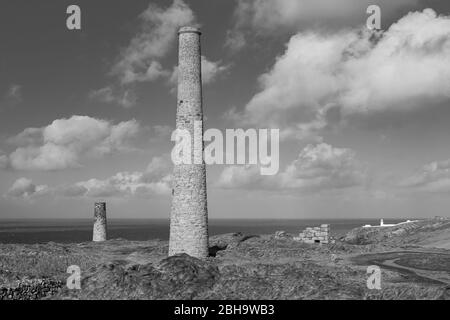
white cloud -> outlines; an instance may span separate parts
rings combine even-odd
[[[115,103],[125,108],[130,108],[134,106],[137,101],[137,97],[135,93],[132,89],[120,90],[114,90],[112,86],[108,86],[97,90],[94,90],[89,93],[89,98],[95,100],[105,103]]]
[[[142,177],[142,182],[163,181],[168,179],[165,179],[169,176],[172,170],[172,160],[167,156],[162,157],[154,157],[148,165]]]
[[[42,144],[43,142],[42,128],[27,128],[22,131],[22,132],[15,136],[11,137],[7,139],[7,143],[17,146],[25,146],[38,144]]]
[[[409,177],[400,182],[399,186],[403,188],[424,192],[437,193],[446,193],[450,192],[450,159],[445,161],[437,162],[433,162],[429,164],[424,166],[420,171]]]
[[[263,176],[260,174],[260,170],[258,166],[254,165],[246,165],[244,166],[229,166],[225,168],[222,172],[216,185],[218,187],[226,189],[267,189],[267,184],[271,184],[274,179],[269,176]],[[266,182],[271,179],[270,183]]]
[[[51,194],[62,197],[78,197],[101,198],[121,198],[136,197],[145,198],[170,194],[171,190],[171,172],[172,168],[170,159],[167,155],[163,157],[154,157],[144,172],[120,172],[106,179],[91,179],[67,185],[52,187],[45,185],[35,185],[30,179],[24,178],[18,179],[7,193],[6,196],[20,198],[29,198]]]
[[[35,185],[30,179],[24,178],[20,178],[15,181],[13,185],[6,194],[6,196],[18,198],[30,198],[45,195],[50,192],[48,186],[44,185]]]
[[[252,34],[258,34],[260,35],[277,33],[285,31],[292,32],[296,32],[312,25],[334,29],[338,27],[345,27],[365,24],[367,17],[366,11],[369,5],[380,5],[383,18],[388,18],[399,9],[407,7],[412,8],[418,3],[418,0],[338,0],[247,0],[238,0],[238,4],[234,13],[234,28],[228,32],[226,45],[234,50],[242,48],[245,43],[245,35]]]
[[[55,194],[59,196],[68,197],[81,197],[85,195],[88,191],[88,189],[82,185],[75,184],[73,185],[68,185],[62,186],[55,188]]]
[[[225,47],[229,48],[232,52],[236,52],[242,49],[246,44],[246,40],[245,35],[241,32],[243,31],[235,30],[229,30],[228,29],[225,43]]]
[[[230,65],[225,65],[220,61],[209,61],[205,56],[201,56],[201,62],[202,84],[207,85],[213,83],[217,78],[229,69]],[[174,87],[177,85],[178,77],[178,68],[174,67],[172,72],[168,80],[169,85]]]
[[[8,161],[10,168],[18,170],[55,170],[81,166],[80,160],[84,157],[97,157],[108,154],[130,150],[131,142],[140,133],[140,127],[136,120],[125,121],[117,124],[113,124],[109,121],[97,119],[86,116],[73,116],[68,119],[58,119],[54,121],[48,126],[40,128],[28,128],[16,136],[9,139],[9,142],[16,143],[19,147],[8,156]]]
[[[117,98],[114,94],[112,87],[108,86],[103,88],[96,90],[91,91],[89,95],[90,98],[93,99],[103,102],[108,103],[114,102],[118,99]]]
[[[195,24],[195,16],[191,9],[181,0],[174,0],[171,6],[165,9],[159,7],[151,3],[147,9],[140,15],[141,25],[141,30],[131,41],[129,45],[122,53],[119,60],[113,68],[112,74],[118,76],[122,84],[128,84],[136,82],[153,81],[163,76],[170,76],[170,72],[164,70],[159,60],[166,55],[173,45],[176,39],[178,29],[182,26]]]
[[[91,197],[149,197],[159,195],[166,195],[170,194],[171,188],[171,160],[167,157],[154,157],[144,172],[120,172],[111,177],[103,180],[95,179],[91,179],[87,181],[76,183],[75,186],[83,188],[85,191],[84,196]]]
[[[221,61],[215,61],[217,62],[210,61],[204,56],[202,56],[202,82],[205,84],[209,84],[215,81],[218,76],[228,70],[229,66],[230,65],[223,65]]]
[[[173,92],[177,83],[177,67],[163,66],[163,61],[175,45],[179,28],[183,26],[199,26],[192,10],[183,0],[174,0],[169,7],[163,8],[151,3],[147,9],[140,16],[140,31],[131,40],[128,46],[124,48],[109,73],[118,79],[119,84],[110,85],[100,89],[92,91],[89,96],[93,99],[106,103],[115,103],[129,109],[136,104],[137,98],[134,89],[136,83],[162,80],[168,84]],[[202,55],[202,79],[205,85],[213,82],[223,73],[230,67],[219,61],[211,61]]]
[[[355,114],[370,114],[388,111],[404,112],[420,108],[428,108],[432,105],[450,99],[450,17],[438,16],[433,10],[427,9],[422,12],[410,13],[391,26],[388,30],[375,36],[367,31],[349,30],[331,34],[324,34],[316,32],[300,33],[290,39],[285,53],[277,59],[273,67],[259,78],[261,90],[249,101],[240,117],[247,123],[284,128],[284,134],[300,133],[309,126],[316,131],[325,127],[331,115],[336,113],[343,117]]]
[[[104,180],[93,179],[78,183],[77,186],[85,188],[87,191],[84,196],[91,197],[114,197],[118,198],[135,196],[140,197],[146,197],[158,195],[165,195],[170,194],[170,180],[169,176],[165,176],[162,180],[156,181],[145,181],[145,173],[139,172],[121,172],[109,178]]]
[[[358,161],[353,150],[342,148],[336,148],[324,143],[306,146],[300,153],[297,159],[287,166],[284,171],[274,176],[262,176],[257,166],[235,166],[227,167],[222,173],[216,186],[229,189],[239,188],[254,190],[262,189],[269,190],[275,190],[281,192],[299,192],[303,193],[342,189],[363,185],[367,179],[367,174],[363,164]]]
[[[325,189],[335,189],[346,188],[363,184],[366,177],[366,173],[362,165],[356,158],[355,152],[349,149],[343,148],[336,148],[324,143],[316,145],[309,145],[301,151],[298,158],[293,163],[289,165],[281,176],[283,186],[288,188],[320,190]]]

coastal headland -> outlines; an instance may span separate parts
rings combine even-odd
[[[67,244],[54,243],[38,244],[0,244],[0,299],[234,299],[450,299],[450,218],[435,218],[384,228],[357,228],[330,244],[307,244],[294,240],[295,235],[284,234],[281,238],[274,235],[247,235],[239,233],[219,235],[210,238],[210,256],[203,261],[184,254],[167,257],[169,242],[160,240],[138,241],[115,239],[99,243],[90,242]],[[381,290],[369,289],[367,285],[367,268],[370,264],[381,267]],[[69,289],[67,268],[74,265],[80,267],[80,289]]]

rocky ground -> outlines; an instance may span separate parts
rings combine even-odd
[[[6,244],[0,245],[0,299],[450,299],[450,219],[430,219],[406,226],[373,230],[360,228],[354,230],[334,244],[325,245],[305,244],[294,241],[290,235],[280,238],[270,235],[257,236],[238,234],[230,234],[212,237],[210,241],[210,258],[203,261],[184,255],[167,258],[168,242],[155,240],[138,242],[118,239],[100,243],[20,245]],[[368,290],[367,285],[367,266],[376,264],[382,268],[381,290]],[[69,290],[66,285],[67,267],[73,265],[81,267],[81,290]]]

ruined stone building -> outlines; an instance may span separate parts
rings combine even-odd
[[[324,244],[328,244],[330,241],[330,225],[326,224],[323,224],[319,227],[307,227],[304,231],[300,232],[298,237],[294,237],[294,240],[304,242],[302,243],[307,243],[311,244],[315,243]]]

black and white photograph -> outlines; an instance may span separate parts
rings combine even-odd
[[[146,300],[148,304],[166,301],[157,308],[172,319],[198,319],[234,316],[272,319],[286,313],[286,306],[308,300],[450,300],[450,1],[444,0],[0,0],[0,300]]]

